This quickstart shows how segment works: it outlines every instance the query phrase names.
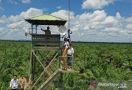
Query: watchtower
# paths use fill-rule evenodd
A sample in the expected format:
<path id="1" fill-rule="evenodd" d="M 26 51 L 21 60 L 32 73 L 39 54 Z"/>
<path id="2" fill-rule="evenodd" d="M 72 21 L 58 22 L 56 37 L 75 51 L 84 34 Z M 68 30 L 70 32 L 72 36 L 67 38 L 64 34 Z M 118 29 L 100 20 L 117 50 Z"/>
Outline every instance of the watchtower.
<path id="1" fill-rule="evenodd" d="M 44 25 L 42 26 L 48 25 L 47 29 L 49 29 L 49 26 L 64 26 L 66 22 L 67 21 L 60 18 L 50 15 L 46 15 L 39 16 L 28 19 L 25 20 L 31 24 L 31 31 L 30 33 L 32 41 L 31 59 L 30 61 L 31 69 L 30 68 L 31 78 L 33 83 L 32 85 L 32 89 L 39 90 L 44 90 L 48 85 L 51 81 L 53 81 L 59 74 L 60 80 L 60 86 L 59 86 L 61 90 L 65 89 L 64 88 L 63 83 L 63 79 L 62 81 L 64 71 L 60 69 L 60 57 L 59 57 L 61 54 L 61 39 L 60 34 L 52 34 L 52 32 L 53 30 L 48 31 L 49 33 L 50 34 L 43 33 L 39 31 L 38 27 Z M 41 30 L 43 30 L 42 28 Z"/>

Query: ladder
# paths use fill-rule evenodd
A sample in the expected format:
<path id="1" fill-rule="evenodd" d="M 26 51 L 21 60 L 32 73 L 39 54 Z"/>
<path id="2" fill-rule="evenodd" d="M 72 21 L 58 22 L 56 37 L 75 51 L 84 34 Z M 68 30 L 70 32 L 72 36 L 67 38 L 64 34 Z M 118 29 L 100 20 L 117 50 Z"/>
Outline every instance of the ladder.
<path id="1" fill-rule="evenodd" d="M 60 73 L 59 70 L 56 70 L 44 83 L 36 90 L 41 90 L 45 89 L 48 84 L 52 81 L 53 81 L 54 78 Z"/>
<path id="2" fill-rule="evenodd" d="M 40 80 L 44 81 L 45 82 L 48 80 L 49 80 L 47 84 L 51 81 L 49 79 L 52 79 L 53 76 L 53 79 L 56 75 L 57 74 L 59 73 L 55 70 L 58 70 L 59 66 L 60 65 L 56 65 L 57 63 L 57 59 L 56 58 L 58 54 L 58 52 L 56 52 L 56 55 L 55 53 L 53 57 L 45 68 L 43 65 L 44 70 L 43 71 L 35 81 L 32 86 L 32 89 L 36 87 L 36 86 L 39 82 Z M 45 77 L 44 80 L 42 80 L 43 75 Z M 44 84 L 39 85 L 41 86 Z M 36 57 L 37 57 L 37 56 L 36 55 Z"/>
<path id="3" fill-rule="evenodd" d="M 36 89 L 38 90 L 44 90 L 50 83 L 51 82 L 60 74 L 63 73 L 69 73 L 76 72 L 74 70 L 66 71 L 61 69 L 59 63 L 60 65 L 60 60 L 56 59 L 56 58 L 58 54 L 58 53 L 57 51 L 55 55 L 54 53 L 54 56 L 50 61 L 43 71 L 40 75 L 39 77 L 32 86 L 32 89 L 36 86 L 40 79 L 42 79 L 43 75 L 45 78 L 43 79 L 43 83 L 42 81 L 41 86 L 40 84 L 38 88 Z M 59 57 L 64 57 L 62 56 L 61 56 Z"/>

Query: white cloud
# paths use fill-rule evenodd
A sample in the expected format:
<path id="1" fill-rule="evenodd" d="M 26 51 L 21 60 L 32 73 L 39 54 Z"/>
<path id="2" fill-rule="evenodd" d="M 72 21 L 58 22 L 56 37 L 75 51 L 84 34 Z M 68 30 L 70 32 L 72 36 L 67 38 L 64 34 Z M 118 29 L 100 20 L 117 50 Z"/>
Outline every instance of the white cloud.
<path id="1" fill-rule="evenodd" d="M 101 9 L 106 6 L 114 2 L 114 0 L 85 0 L 82 5 L 83 8 L 86 9 Z"/>
<path id="2" fill-rule="evenodd" d="M 112 34 L 110 33 L 114 34 L 118 34 L 122 32 L 123 31 L 119 28 L 115 27 L 107 27 L 109 28 L 106 27 L 103 31 L 109 34 L 109 33 Z"/>
<path id="3" fill-rule="evenodd" d="M 59 9 L 63 8 L 60 6 L 55 7 L 58 9 Z"/>
<path id="4" fill-rule="evenodd" d="M 27 18 L 35 16 L 38 16 L 43 14 L 43 11 L 41 9 L 31 8 L 26 11 L 24 11 L 18 16 L 24 17 L 22 18 Z"/>
<path id="5" fill-rule="evenodd" d="M 128 17 L 126 18 L 121 16 L 119 12 L 117 12 L 115 16 L 111 16 L 107 14 L 104 10 L 97 10 L 91 13 L 87 12 L 86 12 L 79 15 L 75 15 L 72 11 L 70 12 L 71 16 L 71 29 L 73 32 L 72 36 L 72 40 L 81 41 L 101 41 L 99 42 L 107 41 L 112 42 L 110 41 L 121 42 L 132 42 L 132 38 L 129 37 L 132 37 L 132 17 Z M 0 19 L 0 39 L 27 39 L 24 35 L 25 31 L 29 28 L 30 28 L 30 24 L 27 23 L 23 21 L 26 17 L 27 18 L 40 15 L 44 13 L 43 12 L 41 9 L 31 8 L 26 11 L 21 12 L 19 15 L 12 16 L 6 17 L 8 16 L 1 16 Z M 58 10 L 58 11 L 51 13 L 51 14 L 64 19 L 68 20 L 68 14 L 67 10 Z M 54 29 L 54 28 L 51 27 L 51 29 Z M 58 29 L 57 26 L 55 29 Z"/>
<path id="6" fill-rule="evenodd" d="M 20 3 L 27 4 L 31 2 L 31 0 L 8 0 L 8 2 L 12 4 L 16 4 L 16 5 Z M 1 1 L 2 1 L 3 0 L 1 0 Z"/>
<path id="7" fill-rule="evenodd" d="M 116 13 L 116 18 L 121 19 L 122 18 L 119 12 Z"/>
<path id="8" fill-rule="evenodd" d="M 72 38 L 73 40 L 82 41 L 108 41 L 125 42 L 130 41 L 132 42 L 130 39 L 131 34 L 132 36 L 132 31 L 129 29 L 127 28 L 131 28 L 131 25 L 128 24 L 131 24 L 132 18 L 129 17 L 129 19 L 127 18 L 122 17 L 118 11 L 115 16 L 111 16 L 107 15 L 107 13 L 103 10 L 97 10 L 92 13 L 90 13 L 86 12 L 79 15 L 74 15 L 74 12 L 72 12 L 73 14 L 70 16 L 73 17 L 71 21 L 71 30 L 73 31 Z M 51 14 L 58 16 L 59 16 L 64 19 L 67 19 L 67 14 L 66 10 L 60 10 L 53 13 Z"/>
<path id="9" fill-rule="evenodd" d="M 9 3 L 17 5 L 18 4 L 18 0 L 9 0 Z"/>
<path id="10" fill-rule="evenodd" d="M 32 1 L 30 0 L 21 0 L 22 3 L 30 3 Z"/>
<path id="11" fill-rule="evenodd" d="M 60 11 L 53 12 L 52 15 L 60 17 L 65 20 L 68 20 L 68 15 L 69 11 L 65 10 L 58 10 Z M 74 19 L 75 17 L 74 16 L 74 12 L 70 12 L 70 19 Z"/>
<path id="12" fill-rule="evenodd" d="M 102 24 L 106 25 L 108 27 L 112 27 L 118 25 L 119 23 L 116 17 L 111 16 L 107 16 L 104 20 L 103 22 L 102 20 Z"/>
<path id="13" fill-rule="evenodd" d="M 132 24 L 128 24 L 126 27 L 129 29 L 132 29 Z"/>
<path id="14" fill-rule="evenodd" d="M 21 12 L 19 15 L 12 15 L 8 17 L 6 16 L 1 16 L 0 18 L 0 22 L 1 24 L 0 25 L 2 29 L 1 30 L 2 32 L 0 34 L 0 38 L 3 39 L 16 39 L 14 40 L 18 39 L 16 40 L 23 39 L 28 39 L 23 35 L 25 35 L 25 31 L 30 28 L 30 24 L 27 23 L 27 21 L 26 23 L 24 19 L 27 18 L 35 16 L 42 15 L 43 13 L 43 11 L 41 9 L 31 8 L 26 11 Z"/>
<path id="15" fill-rule="evenodd" d="M 0 24 L 4 24 L 6 22 L 4 20 L 0 20 Z"/>
<path id="16" fill-rule="evenodd" d="M 109 41 L 124 42 L 130 42 L 128 41 L 132 42 L 132 37 L 130 40 L 130 38 L 132 35 L 132 29 L 129 28 L 131 28 L 132 18 L 130 17 L 127 18 L 121 17 L 120 13 L 118 11 L 117 14 L 115 16 L 111 16 L 107 15 L 107 13 L 103 10 L 97 10 L 92 13 L 86 13 L 86 12 L 80 15 L 77 15 L 75 19 L 73 21 L 71 27 L 72 25 L 73 34 L 72 38 L 75 40 L 80 41 L 107 41 L 105 42 Z"/>
<path id="17" fill-rule="evenodd" d="M 33 17 L 34 16 L 38 16 L 43 14 L 43 11 L 39 9 L 33 8 L 31 8 L 26 11 L 21 12 L 19 15 L 12 16 L 14 15 L 8 17 L 8 21 L 9 23 L 7 25 L 8 28 L 13 29 L 20 29 L 24 30 L 26 26 L 27 28 L 28 26 L 26 25 L 30 25 L 28 24 L 24 21 L 24 19 Z"/>
<path id="18" fill-rule="evenodd" d="M 23 21 L 20 21 L 12 23 L 6 26 L 11 29 L 19 29 L 19 26 L 21 30 L 22 27 L 20 27 L 24 25 L 21 25 L 25 22 Z"/>
<path id="19" fill-rule="evenodd" d="M 93 17 L 92 21 L 101 21 L 105 19 L 107 14 L 106 14 L 104 10 L 100 11 L 98 10 L 94 12 L 91 16 L 92 19 Z"/>
<path id="20" fill-rule="evenodd" d="M 67 20 L 67 22 L 65 26 L 68 28 L 70 27 L 68 27 L 69 19 L 68 21 L 69 15 L 69 11 L 65 10 L 58 10 L 58 11 L 51 13 L 53 15 L 61 18 L 65 20 Z M 74 12 L 70 11 L 70 21 L 74 20 L 75 18 Z"/>
<path id="21" fill-rule="evenodd" d="M 90 30 L 94 29 L 98 28 L 96 29 L 102 28 L 102 25 L 101 25 L 104 20 L 106 19 L 107 15 L 103 9 L 102 11 L 96 10 L 95 12 L 91 13 L 84 13 L 80 15 L 79 14 L 76 18 L 76 21 L 72 23 L 74 24 L 72 25 L 76 24 L 74 25 L 78 24 L 78 28 L 84 30 Z"/>

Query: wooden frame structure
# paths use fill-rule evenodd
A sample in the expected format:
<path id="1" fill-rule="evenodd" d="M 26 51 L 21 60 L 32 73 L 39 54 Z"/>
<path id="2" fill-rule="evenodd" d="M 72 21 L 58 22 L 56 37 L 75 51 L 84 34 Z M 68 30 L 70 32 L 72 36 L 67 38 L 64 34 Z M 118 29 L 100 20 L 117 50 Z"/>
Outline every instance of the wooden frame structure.
<path id="1" fill-rule="evenodd" d="M 28 19 L 25 20 L 31 24 L 31 30 L 30 34 L 32 39 L 32 43 L 31 58 L 30 62 L 31 68 L 31 76 L 30 76 L 33 82 L 32 86 L 32 90 L 44 90 L 51 81 L 53 81 L 53 79 L 59 75 L 60 79 L 60 81 L 59 79 L 60 84 L 59 86 L 60 90 L 64 90 L 63 73 L 67 73 L 66 72 L 61 70 L 60 67 L 60 56 L 59 58 L 61 51 L 61 47 L 60 34 L 55 34 L 47 35 L 38 33 L 38 31 L 37 27 L 40 25 L 50 25 L 61 26 L 65 25 L 66 21 L 60 18 L 50 15 L 41 15 L 43 16 L 39 16 Z M 46 59 L 50 60 L 45 64 L 46 61 L 44 61 L 43 53 L 41 52 L 39 51 L 45 51 L 44 53 L 47 53 L 51 51 L 54 51 L 54 53 L 50 59 L 48 58 Z M 37 72 L 40 71 L 39 73 Z"/>

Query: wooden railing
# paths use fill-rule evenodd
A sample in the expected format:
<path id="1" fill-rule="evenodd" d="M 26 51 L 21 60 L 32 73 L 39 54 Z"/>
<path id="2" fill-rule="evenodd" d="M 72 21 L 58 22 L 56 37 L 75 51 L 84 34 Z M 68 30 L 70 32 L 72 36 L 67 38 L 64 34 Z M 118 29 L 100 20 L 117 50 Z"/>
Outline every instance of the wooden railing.
<path id="1" fill-rule="evenodd" d="M 60 35 L 58 34 L 47 35 L 43 34 L 31 34 L 32 36 L 32 44 L 35 46 L 42 46 L 55 47 L 60 47 Z"/>

